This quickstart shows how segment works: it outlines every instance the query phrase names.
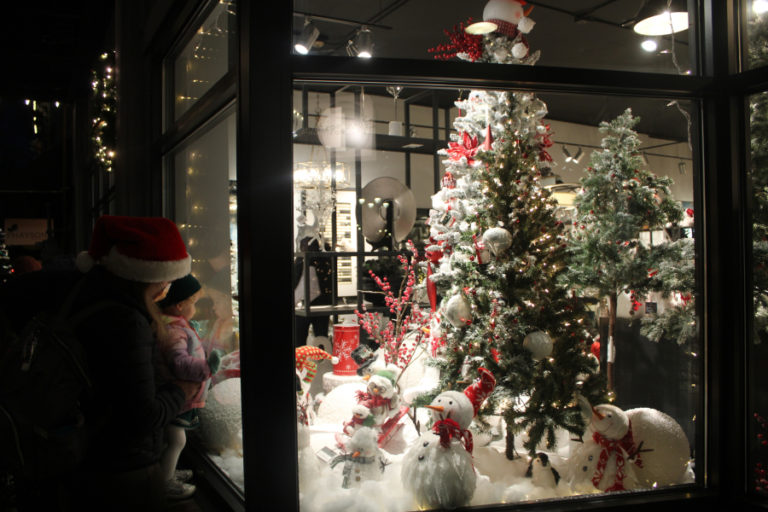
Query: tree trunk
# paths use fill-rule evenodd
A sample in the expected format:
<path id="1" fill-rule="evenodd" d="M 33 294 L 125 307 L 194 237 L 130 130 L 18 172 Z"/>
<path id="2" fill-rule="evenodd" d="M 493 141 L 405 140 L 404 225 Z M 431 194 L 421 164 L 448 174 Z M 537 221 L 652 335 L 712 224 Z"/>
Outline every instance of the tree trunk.
<path id="1" fill-rule="evenodd" d="M 517 455 L 514 446 L 514 434 L 511 429 L 507 423 L 506 430 L 506 444 L 505 455 L 508 460 L 513 460 L 517 458 Z"/>
<path id="2" fill-rule="evenodd" d="M 614 376 L 613 372 L 614 368 L 615 350 L 615 340 L 614 336 L 617 311 L 617 293 L 614 292 L 609 295 L 608 302 L 608 338 L 606 341 L 606 351 L 607 355 L 606 360 L 607 391 L 614 391 Z"/>

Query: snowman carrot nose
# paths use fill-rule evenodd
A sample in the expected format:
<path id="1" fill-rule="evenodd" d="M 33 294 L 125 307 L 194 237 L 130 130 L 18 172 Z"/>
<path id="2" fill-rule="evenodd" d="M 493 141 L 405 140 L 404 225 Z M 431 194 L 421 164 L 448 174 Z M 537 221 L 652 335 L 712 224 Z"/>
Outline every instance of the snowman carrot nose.
<path id="1" fill-rule="evenodd" d="M 360 452 L 359 451 L 355 451 L 352 455 L 353 458 L 357 458 L 360 454 Z"/>
<path id="2" fill-rule="evenodd" d="M 605 415 L 601 413 L 594 407 L 592 407 L 592 411 L 595 416 L 596 416 L 598 420 L 603 420 L 605 417 Z"/>
<path id="3" fill-rule="evenodd" d="M 366 381 L 370 380 L 371 376 L 372 375 L 368 374 L 362 377 L 362 379 Z"/>
<path id="4" fill-rule="evenodd" d="M 444 411 L 444 407 L 443 406 L 425 405 L 424 407 L 440 412 L 442 412 Z"/>

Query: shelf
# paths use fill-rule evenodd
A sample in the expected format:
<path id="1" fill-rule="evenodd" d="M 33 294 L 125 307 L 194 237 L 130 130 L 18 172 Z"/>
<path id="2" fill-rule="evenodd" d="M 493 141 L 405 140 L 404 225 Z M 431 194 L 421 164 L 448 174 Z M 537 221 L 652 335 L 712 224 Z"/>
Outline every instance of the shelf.
<path id="1" fill-rule="evenodd" d="M 396 256 L 401 254 L 405 255 L 410 254 L 405 251 L 370 251 L 366 252 L 346 251 L 302 251 L 294 253 L 295 257 L 355 257 L 360 255 L 364 257 L 369 256 Z"/>
<path id="2" fill-rule="evenodd" d="M 407 152 L 419 154 L 435 155 L 439 149 L 447 147 L 447 141 L 437 140 L 429 138 L 422 138 L 399 136 L 395 136 L 383 134 L 375 134 L 375 141 L 373 149 L 384 151 L 399 152 Z M 320 141 L 317 134 L 316 130 L 312 128 L 298 130 L 292 142 L 300 144 L 320 145 Z"/>
<path id="3" fill-rule="evenodd" d="M 311 305 L 308 313 L 305 307 L 295 308 L 295 312 L 296 316 L 305 317 L 324 316 L 346 314 L 351 314 L 358 308 L 357 304 L 338 304 L 334 306 L 330 305 Z M 388 309 L 384 306 L 374 306 L 366 303 L 366 311 L 385 311 Z"/>

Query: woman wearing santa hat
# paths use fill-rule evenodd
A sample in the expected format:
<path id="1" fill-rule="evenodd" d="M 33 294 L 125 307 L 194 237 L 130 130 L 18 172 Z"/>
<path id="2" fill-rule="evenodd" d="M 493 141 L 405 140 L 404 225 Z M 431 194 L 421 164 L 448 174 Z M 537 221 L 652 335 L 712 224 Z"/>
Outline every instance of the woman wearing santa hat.
<path id="1" fill-rule="evenodd" d="M 38 272 L 20 276 L 11 287 L 0 293 L 0 306 L 9 318 L 22 322 L 38 311 L 56 306 L 73 293 L 72 312 L 82 311 L 96 304 L 100 305 L 96 313 L 86 317 L 75 329 L 75 334 L 84 347 L 89 374 L 93 385 L 91 399 L 82 407 L 91 429 L 88 447 L 81 467 L 66 484 L 73 489 L 70 499 L 78 510 L 162 510 L 164 505 L 164 483 L 158 463 L 163 447 L 163 429 L 178 413 L 186 398 L 196 392 L 199 384 L 172 380 L 168 374 L 161 375 L 155 359 L 160 344 L 171 342 L 163 330 L 156 301 L 162 299 L 170 282 L 190 273 L 191 259 L 175 224 L 166 218 L 113 216 L 105 215 L 96 221 L 88 251 L 77 256 L 78 272 Z"/>

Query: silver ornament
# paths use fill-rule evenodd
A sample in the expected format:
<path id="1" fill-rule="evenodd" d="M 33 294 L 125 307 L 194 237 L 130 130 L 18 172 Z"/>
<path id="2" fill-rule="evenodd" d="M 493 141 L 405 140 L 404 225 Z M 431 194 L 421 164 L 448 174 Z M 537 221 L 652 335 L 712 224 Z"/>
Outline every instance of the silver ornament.
<path id="1" fill-rule="evenodd" d="M 471 323 L 471 308 L 468 300 L 463 294 L 459 294 L 450 298 L 444 306 L 443 317 L 449 321 L 454 327 L 459 328 L 464 327 Z"/>
<path id="2" fill-rule="evenodd" d="M 534 360 L 540 360 L 550 356 L 553 350 L 553 341 L 548 334 L 542 331 L 535 331 L 530 333 L 524 338 L 523 345 L 531 354 Z"/>
<path id="3" fill-rule="evenodd" d="M 494 227 L 485 231 L 482 236 L 482 240 L 494 256 L 498 256 L 512 245 L 512 234 L 504 228 L 500 227 Z"/>

